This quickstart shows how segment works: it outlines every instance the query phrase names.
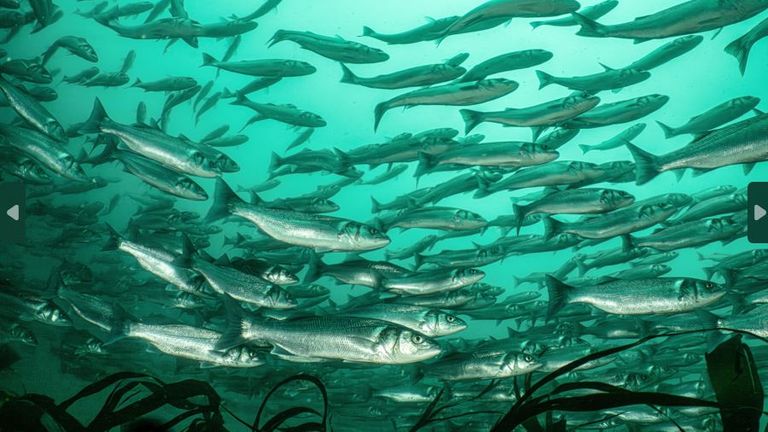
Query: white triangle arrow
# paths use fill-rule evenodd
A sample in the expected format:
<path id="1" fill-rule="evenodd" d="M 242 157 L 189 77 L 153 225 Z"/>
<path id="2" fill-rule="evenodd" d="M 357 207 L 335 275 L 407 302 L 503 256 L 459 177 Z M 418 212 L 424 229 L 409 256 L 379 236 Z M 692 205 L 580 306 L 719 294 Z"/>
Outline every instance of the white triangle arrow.
<path id="1" fill-rule="evenodd" d="M 755 204 L 754 209 L 754 220 L 757 221 L 763 218 L 766 214 L 766 210 L 760 206 Z"/>
<path id="2" fill-rule="evenodd" d="M 19 219 L 19 205 L 14 205 L 14 206 L 7 210 L 6 214 L 11 218 L 16 221 L 20 220 Z"/>

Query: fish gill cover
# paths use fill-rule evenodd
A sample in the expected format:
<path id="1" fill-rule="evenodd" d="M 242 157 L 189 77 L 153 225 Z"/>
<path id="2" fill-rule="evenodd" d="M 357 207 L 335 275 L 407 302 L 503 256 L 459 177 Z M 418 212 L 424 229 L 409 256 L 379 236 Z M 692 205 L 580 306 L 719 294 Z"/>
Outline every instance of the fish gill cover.
<path id="1" fill-rule="evenodd" d="M 25 244 L 0 244 L 0 430 L 144 430 L 433 431 L 588 430 L 679 431 L 760 431 L 768 356 L 767 252 L 746 242 L 747 183 L 767 178 L 768 118 L 761 110 L 768 60 L 761 39 L 768 35 L 768 0 L 630 0 L 288 1 L 150 1 L 0 0 L 0 174 L 2 181 L 26 183 Z"/>

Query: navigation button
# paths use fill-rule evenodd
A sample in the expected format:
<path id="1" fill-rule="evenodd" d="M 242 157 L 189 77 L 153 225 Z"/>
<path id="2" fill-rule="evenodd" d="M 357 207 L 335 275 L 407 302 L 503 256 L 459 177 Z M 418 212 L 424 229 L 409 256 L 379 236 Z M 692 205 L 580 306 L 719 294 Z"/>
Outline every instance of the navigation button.
<path id="1" fill-rule="evenodd" d="M 13 205 L 10 209 L 8 209 L 6 213 L 9 217 L 15 221 L 19 221 L 20 214 L 20 208 L 18 204 L 15 204 L 17 205 Z"/>
<path id="2" fill-rule="evenodd" d="M 14 182 L 2 182 L 0 185 L 0 208 L 5 212 L 5 216 L 0 215 L 0 242 L 7 243 L 24 243 L 25 191 L 24 183 Z"/>
<path id="3" fill-rule="evenodd" d="M 765 217 L 768 213 L 768 182 L 753 182 L 748 185 L 747 191 L 748 201 L 747 236 L 750 243 L 768 243 L 768 217 Z"/>

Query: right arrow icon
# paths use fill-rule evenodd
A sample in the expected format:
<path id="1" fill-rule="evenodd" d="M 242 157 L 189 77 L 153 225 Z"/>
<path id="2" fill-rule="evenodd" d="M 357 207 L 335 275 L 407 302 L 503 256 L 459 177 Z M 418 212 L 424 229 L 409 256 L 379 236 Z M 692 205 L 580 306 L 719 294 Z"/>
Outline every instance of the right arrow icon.
<path id="1" fill-rule="evenodd" d="M 15 221 L 19 221 L 19 205 L 15 205 L 8 209 L 6 213 L 9 217 Z"/>
<path id="2" fill-rule="evenodd" d="M 757 221 L 763 218 L 766 214 L 767 213 L 765 209 L 758 205 L 754 205 L 754 220 Z"/>

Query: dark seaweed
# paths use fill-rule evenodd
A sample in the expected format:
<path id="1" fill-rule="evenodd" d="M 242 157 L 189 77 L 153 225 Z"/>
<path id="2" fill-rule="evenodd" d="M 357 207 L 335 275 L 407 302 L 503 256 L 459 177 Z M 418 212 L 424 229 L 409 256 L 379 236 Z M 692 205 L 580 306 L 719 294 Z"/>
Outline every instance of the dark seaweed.
<path id="1" fill-rule="evenodd" d="M 296 432 L 326 432 L 328 405 L 326 389 L 320 380 L 312 376 L 298 375 L 286 379 L 274 387 L 263 400 L 252 426 L 247 424 L 221 405 L 221 399 L 218 394 L 208 383 L 196 380 L 185 380 L 174 383 L 166 383 L 150 375 L 121 371 L 87 386 L 70 398 L 58 404 L 45 395 L 28 394 L 10 399 L 0 406 L 0 432 L 31 432 L 45 429 L 42 422 L 44 417 L 49 417 L 65 432 L 105 432 L 124 425 L 127 430 L 157 431 L 174 429 L 182 422 L 192 419 L 183 430 L 187 432 L 225 432 L 222 410 L 249 429 L 256 432 L 271 432 L 278 429 Z M 279 388 L 293 381 L 307 381 L 316 386 L 322 395 L 323 413 L 307 407 L 291 407 L 270 418 L 259 428 L 263 413 L 271 395 Z M 68 408 L 77 402 L 111 388 L 101 409 L 86 426 L 68 412 Z M 289 427 L 283 426 L 286 421 L 306 412 L 320 416 L 320 421 L 306 422 L 297 426 Z M 162 421 L 150 416 L 154 411 L 171 406 L 181 412 L 170 420 Z M 206 402 L 202 403 L 191 402 L 201 398 Z"/>

